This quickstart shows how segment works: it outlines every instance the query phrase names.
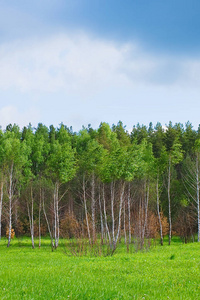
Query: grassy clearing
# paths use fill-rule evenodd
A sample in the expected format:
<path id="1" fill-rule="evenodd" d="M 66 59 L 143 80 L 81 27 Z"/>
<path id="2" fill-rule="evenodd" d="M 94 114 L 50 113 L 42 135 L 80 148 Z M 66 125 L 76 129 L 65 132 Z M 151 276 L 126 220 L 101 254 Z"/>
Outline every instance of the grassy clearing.
<path id="1" fill-rule="evenodd" d="M 200 246 L 198 243 L 190 244 L 183 244 L 175 240 L 170 247 L 166 244 L 162 247 L 158 245 L 153 247 L 147 252 L 140 252 L 129 254 L 121 248 L 111 257 L 70 257 L 65 254 L 63 246 L 51 253 L 50 240 L 43 240 L 43 245 L 41 249 L 32 249 L 30 239 L 24 239 L 22 240 L 13 240 L 10 248 L 6 249 L 6 240 L 0 241 L 0 299 L 108 299 L 200 299 Z"/>

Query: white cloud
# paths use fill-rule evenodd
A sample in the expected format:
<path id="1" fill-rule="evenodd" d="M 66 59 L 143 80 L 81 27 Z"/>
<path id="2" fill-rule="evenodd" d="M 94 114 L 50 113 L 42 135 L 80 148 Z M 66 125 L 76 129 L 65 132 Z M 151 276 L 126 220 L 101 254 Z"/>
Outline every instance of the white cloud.
<path id="1" fill-rule="evenodd" d="M 72 92 L 94 89 L 98 87 L 120 79 L 118 69 L 122 64 L 124 49 L 117 49 L 114 45 L 100 41 L 89 39 L 85 36 L 81 35 L 72 38 L 65 35 L 59 37 L 55 37 L 42 41 L 37 41 L 23 44 L 17 43 L 10 45 L 2 45 L 0 48 L 0 87 L 6 89 L 13 87 L 25 91 L 35 90 L 44 91 L 55 91 L 61 89 Z"/>
<path id="2" fill-rule="evenodd" d="M 32 125 L 36 126 L 39 121 L 39 119 L 40 115 L 38 110 L 34 108 L 33 107 L 28 109 L 23 112 L 21 112 L 16 108 L 18 107 L 13 106 L 9 105 L 11 106 L 6 106 L 0 109 L 0 123 L 3 129 L 5 129 L 6 126 L 11 123 L 12 124 L 16 123 L 18 126 L 22 127 L 28 125 L 30 122 L 31 120 L 32 124 Z"/>
<path id="3" fill-rule="evenodd" d="M 153 54 L 149 54 L 136 43 L 121 44 L 100 39 L 81 33 L 69 33 L 42 39 L 29 40 L 0 44 L 0 125 L 4 126 L 15 122 L 21 126 L 27 125 L 30 121 L 35 127 L 39 121 L 48 125 L 53 124 L 57 126 L 62 120 L 65 124 L 72 125 L 76 130 L 89 123 L 97 127 L 101 121 L 116 123 L 121 119 L 130 128 L 138 122 L 148 124 L 151 120 L 154 124 L 158 121 L 165 125 L 171 120 L 175 122 L 179 121 L 183 123 L 189 119 L 198 127 L 200 104 L 199 100 L 200 92 L 200 58 L 169 57 Z"/>
<path id="4" fill-rule="evenodd" d="M 116 88 L 123 87 L 135 88 L 145 86 L 179 86 L 192 85 L 198 88 L 200 81 L 200 60 L 165 57 L 153 55 L 149 55 L 136 44 L 123 44 L 121 45 L 87 36 L 86 34 L 80 33 L 73 34 L 65 34 L 41 40 L 21 41 L 0 45 L 0 89 L 4 89 L 15 88 L 23 92 L 36 91 L 40 91 L 50 92 L 64 90 L 68 93 L 72 93 L 80 95 L 89 95 L 110 87 Z"/>

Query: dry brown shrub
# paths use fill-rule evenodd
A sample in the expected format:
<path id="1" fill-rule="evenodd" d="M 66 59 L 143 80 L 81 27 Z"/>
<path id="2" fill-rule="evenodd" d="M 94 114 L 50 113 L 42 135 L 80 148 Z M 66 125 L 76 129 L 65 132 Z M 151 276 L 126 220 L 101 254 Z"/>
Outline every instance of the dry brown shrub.
<path id="1" fill-rule="evenodd" d="M 64 217 L 61 221 L 60 224 L 60 233 L 62 237 L 67 238 L 79 238 L 81 234 L 81 227 L 74 214 L 65 213 Z"/>
<path id="2" fill-rule="evenodd" d="M 160 212 L 160 214 L 162 226 L 163 237 L 169 233 L 169 225 L 168 220 L 166 216 L 164 216 L 163 212 Z"/>
<path id="3" fill-rule="evenodd" d="M 11 228 L 11 239 L 13 239 L 15 235 L 15 232 L 13 228 Z M 9 235 L 9 228 L 7 228 L 6 231 L 6 236 L 8 239 Z"/>
<path id="4" fill-rule="evenodd" d="M 159 237 L 160 231 L 159 222 L 157 213 L 153 212 L 150 209 L 148 212 L 147 224 L 145 232 L 145 237 L 148 238 L 155 238 Z M 143 228 L 144 228 L 145 212 L 144 210 L 140 209 L 134 217 L 133 231 L 135 236 L 140 237 L 142 236 Z M 162 212 L 160 213 L 161 219 L 163 234 L 163 236 L 167 235 L 169 230 L 169 225 L 167 219 Z"/>
<path id="5" fill-rule="evenodd" d="M 17 224 L 15 226 L 15 230 L 16 236 L 21 236 L 25 234 L 24 226 L 23 222 L 18 219 L 17 222 Z"/>
<path id="6" fill-rule="evenodd" d="M 147 228 L 147 234 L 149 238 L 156 238 L 158 236 L 159 228 L 159 224 L 157 214 L 156 216 L 153 212 L 149 211 L 148 217 Z"/>
<path id="7" fill-rule="evenodd" d="M 133 231 L 135 236 L 141 238 L 143 235 L 144 225 L 145 227 L 145 231 L 144 237 L 149 238 L 154 238 L 158 236 L 159 230 L 159 224 L 157 215 L 153 212 L 149 210 L 147 216 L 147 222 L 146 227 L 145 224 L 145 210 L 140 208 L 138 212 L 136 213 L 134 217 L 134 221 L 132 231 Z"/>
<path id="8" fill-rule="evenodd" d="M 46 236 L 47 232 L 47 226 L 43 224 L 40 225 L 41 236 Z M 36 222 L 34 222 L 34 236 L 37 237 L 39 236 L 39 224 Z"/>

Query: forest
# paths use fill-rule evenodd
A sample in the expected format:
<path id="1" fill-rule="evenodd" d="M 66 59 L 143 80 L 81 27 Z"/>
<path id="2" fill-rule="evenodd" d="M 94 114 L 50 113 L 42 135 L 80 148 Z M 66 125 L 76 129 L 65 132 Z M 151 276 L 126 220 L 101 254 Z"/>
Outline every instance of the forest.
<path id="1" fill-rule="evenodd" d="M 136 124 L 130 133 L 120 120 L 117 125 L 110 126 L 106 123 L 101 123 L 98 129 L 94 129 L 89 125 L 76 132 L 62 124 L 56 129 L 52 124 L 49 128 L 41 123 L 35 129 L 30 125 L 21 129 L 16 124 L 7 126 L 5 130 L 0 130 L 0 237 L 7 237 L 8 248 L 14 236 L 30 236 L 33 249 L 35 237 L 39 240 L 39 248 L 41 245 L 41 236 L 50 236 L 52 249 L 58 248 L 60 238 L 86 238 L 92 246 L 98 238 L 102 244 L 108 244 L 111 249 L 115 249 L 118 242 L 122 241 L 128 245 L 136 238 L 142 246 L 147 239 L 159 238 L 162 246 L 164 236 L 168 236 L 169 246 L 173 235 L 179 236 L 183 242 L 194 241 L 200 241 L 199 173 L 200 161 L 200 127 L 195 131 L 189 121 L 185 125 L 178 123 L 173 125 L 170 121 L 165 128 L 158 122 L 154 128 L 152 123 L 147 126 Z"/>

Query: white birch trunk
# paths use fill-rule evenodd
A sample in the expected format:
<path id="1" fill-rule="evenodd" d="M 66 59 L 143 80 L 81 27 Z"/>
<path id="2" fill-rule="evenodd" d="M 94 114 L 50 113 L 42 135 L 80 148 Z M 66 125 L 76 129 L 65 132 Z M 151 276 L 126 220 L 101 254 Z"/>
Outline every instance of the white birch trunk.
<path id="1" fill-rule="evenodd" d="M 33 210 L 34 206 L 33 208 L 34 201 L 33 197 L 32 186 L 31 187 L 31 205 L 32 203 L 31 210 L 31 226 L 32 224 L 31 228 L 32 226 L 31 231 L 32 248 L 34 249 L 34 223 Z"/>
<path id="2" fill-rule="evenodd" d="M 60 234 L 59 227 L 60 224 L 59 219 L 59 184 L 57 181 L 56 186 L 56 217 L 57 225 L 56 223 L 57 231 L 57 236 L 56 243 L 56 247 L 58 247 L 59 243 L 59 232 Z"/>
<path id="3" fill-rule="evenodd" d="M 57 220 L 56 205 L 56 184 L 55 184 L 53 197 L 54 213 L 54 235 L 55 247 L 57 247 Z"/>
<path id="4" fill-rule="evenodd" d="M 146 189 L 146 182 L 145 185 L 145 216 L 144 221 L 143 232 L 143 237 L 142 235 L 143 239 L 144 242 L 145 232 L 147 229 L 148 214 L 148 210 L 149 196 L 149 180 L 147 186 L 147 192 Z"/>
<path id="5" fill-rule="evenodd" d="M 125 183 L 122 183 L 122 185 L 120 195 L 120 203 L 119 208 L 118 223 L 118 228 L 115 240 L 114 241 L 114 250 L 116 247 L 116 245 L 119 238 L 121 226 L 121 217 L 122 209 L 124 198 L 124 193 Z"/>
<path id="6" fill-rule="evenodd" d="M 83 194 L 84 206 L 85 210 L 86 222 L 88 234 L 89 242 L 91 245 L 91 238 L 89 225 L 88 216 L 87 207 L 86 198 L 85 183 L 85 177 L 83 174 Z"/>
<path id="7" fill-rule="evenodd" d="M 160 231 L 161 244 L 163 247 L 163 240 L 162 225 L 160 213 L 159 202 L 159 173 L 157 176 L 156 188 L 157 200 L 157 209 L 158 217 L 159 221 Z"/>
<path id="8" fill-rule="evenodd" d="M 115 226 L 114 211 L 114 195 L 115 185 L 112 181 L 111 183 L 111 208 L 112 224 L 112 234 L 113 244 L 115 240 Z"/>
<path id="9" fill-rule="evenodd" d="M 102 211 L 101 198 L 100 185 L 99 187 L 99 202 L 100 214 L 101 228 L 101 242 L 102 246 L 104 242 L 104 231 L 103 218 Z"/>
<path id="10" fill-rule="evenodd" d="M 169 218 L 169 246 L 171 243 L 172 229 L 171 214 L 171 199 L 170 190 L 171 186 L 170 188 L 171 184 L 171 157 L 169 157 L 169 161 L 168 174 L 168 202 Z"/>
<path id="11" fill-rule="evenodd" d="M 128 188 L 128 223 L 129 237 L 129 244 L 131 244 L 131 218 L 130 203 L 130 183 L 129 181 Z"/>
<path id="12" fill-rule="evenodd" d="M 124 209 L 123 207 L 124 213 L 124 235 L 125 245 L 127 241 L 126 234 L 126 209 L 125 200 L 124 203 Z"/>
<path id="13" fill-rule="evenodd" d="M 52 252 L 54 248 L 54 243 L 53 238 L 50 227 L 48 219 L 46 214 L 44 202 L 44 194 L 43 197 L 43 210 L 47 225 L 51 241 Z"/>
<path id="14" fill-rule="evenodd" d="M 143 200 L 144 209 L 142 209 L 142 226 L 141 241 L 143 247 L 144 241 L 145 229 L 146 225 L 145 223 L 146 219 L 145 221 L 146 209 L 146 200 L 147 202 L 146 195 L 147 197 L 146 190 L 146 180 L 145 178 L 144 189 L 144 202 Z"/>
<path id="15" fill-rule="evenodd" d="M 91 194 L 91 204 L 92 220 L 92 242 L 95 243 L 96 237 L 95 221 L 95 179 L 94 172 L 93 170 L 92 174 L 91 189 L 92 187 Z"/>
<path id="16" fill-rule="evenodd" d="M 27 200 L 27 207 L 29 219 L 30 231 L 31 237 L 32 247 L 34 250 L 34 227 L 33 212 L 33 199 L 32 190 L 32 186 L 31 189 L 31 212 L 30 214 L 29 204 Z"/>
<path id="17" fill-rule="evenodd" d="M 39 239 L 39 249 L 41 246 L 41 205 L 42 197 L 41 186 L 40 188 L 40 192 L 39 207 L 39 225 L 38 223 L 39 229 L 39 233 L 38 231 Z"/>
<path id="18" fill-rule="evenodd" d="M 13 182 L 13 164 L 12 162 L 9 176 L 10 177 L 9 180 L 9 231 L 8 242 L 7 247 L 11 246 L 10 245 L 11 239 L 12 221 L 12 204 L 13 192 L 12 188 Z"/>
<path id="19" fill-rule="evenodd" d="M 105 224 L 106 230 L 109 240 L 110 247 L 112 247 L 111 237 L 110 234 L 107 222 L 107 218 L 106 207 L 105 194 L 104 187 L 104 183 L 103 185 L 103 199 L 104 213 Z"/>
<path id="20" fill-rule="evenodd" d="M 140 196 L 139 207 L 139 238 L 142 239 L 142 203 L 141 198 Z"/>

